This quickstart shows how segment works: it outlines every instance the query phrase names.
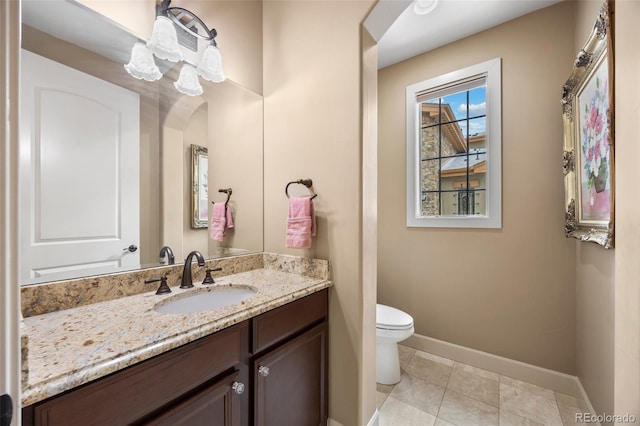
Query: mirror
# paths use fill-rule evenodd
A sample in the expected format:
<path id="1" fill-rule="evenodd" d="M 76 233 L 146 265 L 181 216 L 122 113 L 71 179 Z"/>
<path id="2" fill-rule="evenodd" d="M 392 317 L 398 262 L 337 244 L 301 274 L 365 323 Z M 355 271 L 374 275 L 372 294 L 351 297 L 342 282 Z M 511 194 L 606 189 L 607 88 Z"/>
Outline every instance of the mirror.
<path id="1" fill-rule="evenodd" d="M 24 0 L 22 4 L 22 54 L 36 62 L 23 62 L 21 84 L 27 100 L 21 99 L 21 117 L 31 117 L 30 123 L 21 122 L 20 205 L 21 285 L 157 266 L 163 263 L 158 253 L 163 246 L 171 247 L 178 264 L 191 250 L 200 250 L 207 259 L 263 251 L 262 96 L 228 79 L 220 84 L 201 80 L 205 94 L 193 97 L 180 94 L 173 86 L 181 64 L 157 62 L 165 77 L 155 82 L 136 80 L 122 66 L 128 62 L 132 45 L 139 39 L 106 17 L 71 0 Z M 226 201 L 227 194 L 217 192 L 219 188 L 233 188 L 233 196 L 229 201 L 235 226 L 222 241 L 211 240 L 208 230 L 211 219 L 211 202 Z M 206 188 L 213 188 L 199 201 L 197 228 L 192 205 L 193 183 L 192 144 L 204 148 L 209 153 L 198 161 L 199 197 Z M 69 74 L 65 83 L 74 89 L 43 90 L 36 78 L 48 79 Z M 94 251 L 94 245 L 105 240 L 111 244 L 98 259 L 83 256 L 73 261 L 72 246 L 83 255 Z M 137 105 L 135 113 L 117 111 L 119 104 Z M 90 87 L 79 96 L 74 86 L 80 81 Z M 134 232 L 127 238 L 123 233 L 130 221 Z M 91 115 L 94 110 L 103 111 L 102 119 Z M 28 73 L 41 68 L 40 77 Z M 23 114 L 24 107 L 38 113 Z M 47 145 L 53 139 L 58 145 Z M 121 126 L 127 120 L 129 127 Z M 124 139 L 133 136 L 133 142 Z"/>

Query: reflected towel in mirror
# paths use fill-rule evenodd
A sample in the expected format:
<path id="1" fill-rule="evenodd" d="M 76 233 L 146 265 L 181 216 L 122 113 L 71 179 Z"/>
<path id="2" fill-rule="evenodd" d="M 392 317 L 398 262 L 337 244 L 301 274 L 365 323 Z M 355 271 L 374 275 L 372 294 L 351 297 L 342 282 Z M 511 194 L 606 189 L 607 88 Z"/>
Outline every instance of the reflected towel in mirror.
<path id="1" fill-rule="evenodd" d="M 213 207 L 211 224 L 210 231 L 210 238 L 217 241 L 222 241 L 224 238 L 225 230 L 234 227 L 231 210 L 227 203 L 214 203 Z"/>

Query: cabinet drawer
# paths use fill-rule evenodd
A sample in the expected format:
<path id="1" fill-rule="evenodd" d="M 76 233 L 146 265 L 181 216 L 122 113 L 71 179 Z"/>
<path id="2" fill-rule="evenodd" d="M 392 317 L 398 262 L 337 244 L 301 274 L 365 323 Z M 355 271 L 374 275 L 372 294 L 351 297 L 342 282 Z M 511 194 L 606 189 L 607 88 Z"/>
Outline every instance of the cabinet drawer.
<path id="1" fill-rule="evenodd" d="M 252 321 L 253 336 L 252 349 L 254 354 L 259 352 L 282 340 L 294 335 L 314 324 L 325 319 L 328 311 L 328 291 L 326 289 L 308 296 L 255 317 Z"/>
<path id="2" fill-rule="evenodd" d="M 249 323 L 245 322 L 224 330 L 130 367 L 117 373 L 95 381 L 73 391 L 38 404 L 34 408 L 34 425 L 62 425 L 67 426 L 108 425 L 112 426 L 130 424 L 180 397 L 187 392 L 239 364 L 242 360 L 241 347 L 241 340 L 247 329 Z"/>

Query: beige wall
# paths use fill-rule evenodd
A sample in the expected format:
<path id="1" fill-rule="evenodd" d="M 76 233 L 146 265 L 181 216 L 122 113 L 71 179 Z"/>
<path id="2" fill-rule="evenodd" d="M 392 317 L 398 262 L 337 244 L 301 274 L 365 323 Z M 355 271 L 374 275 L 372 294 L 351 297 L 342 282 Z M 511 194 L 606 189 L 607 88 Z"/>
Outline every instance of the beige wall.
<path id="1" fill-rule="evenodd" d="M 615 276 L 614 272 L 615 254 L 618 250 L 606 250 L 595 244 L 580 243 L 576 241 L 576 294 L 577 316 L 577 374 L 597 413 L 613 413 L 614 361 L 614 288 Z M 592 31 L 602 1 L 583 1 L 575 2 L 574 56 L 583 47 Z"/>
<path id="2" fill-rule="evenodd" d="M 185 8 L 193 12 L 203 20 L 208 26 L 216 29 L 218 33 L 216 40 L 222 55 L 223 67 L 226 77 L 243 86 L 262 95 L 262 1 L 250 0 L 180 0 L 173 2 L 171 6 L 177 6 Z"/>
<path id="3" fill-rule="evenodd" d="M 188 251 L 178 254 L 178 262 L 184 259 L 190 251 L 195 250 L 199 251 L 207 257 L 209 252 L 208 248 L 209 236 L 208 228 L 200 228 L 196 229 L 192 228 L 192 218 L 193 214 L 192 205 L 192 150 L 191 145 L 197 145 L 208 148 L 208 143 L 207 136 L 209 132 L 208 108 L 208 104 L 205 102 L 196 109 L 190 117 L 183 130 L 182 169 L 182 185 L 184 197 L 182 205 L 183 211 L 182 229 L 183 241 L 183 247 Z M 210 165 L 212 157 L 209 157 Z"/>
<path id="4" fill-rule="evenodd" d="M 570 374 L 576 374 L 575 243 L 564 237 L 564 194 L 561 164 L 563 132 L 560 110 L 561 88 L 571 70 L 574 55 L 572 2 L 563 2 L 379 71 L 378 301 L 406 310 L 415 318 L 416 333 Z M 406 228 L 405 220 L 405 86 L 490 59 L 502 57 L 502 97 L 503 227 L 498 230 Z"/>
<path id="5" fill-rule="evenodd" d="M 363 335 L 369 335 L 374 323 L 364 325 L 362 261 L 361 103 L 361 42 L 360 25 L 374 1 L 265 1 L 264 6 L 265 185 L 265 251 L 330 259 L 333 286 L 330 297 L 329 388 L 330 417 L 346 426 L 365 425 L 371 416 L 372 403 L 362 404 L 362 399 L 373 395 L 371 378 L 375 374 L 368 362 L 374 354 L 363 348 Z M 287 202 L 284 192 L 287 182 L 300 178 L 313 178 L 313 189 L 319 194 L 315 201 L 318 233 L 310 250 L 285 249 Z"/>
<path id="6" fill-rule="evenodd" d="M 210 190 L 209 199 L 216 202 L 225 202 L 226 194 L 217 192 L 221 188 L 232 188 L 233 192 L 229 202 L 233 215 L 235 228 L 226 231 L 224 240 L 220 242 L 209 239 L 209 254 L 216 254 L 227 248 L 232 248 L 253 252 L 263 251 L 263 210 L 264 206 L 263 187 L 263 98 L 255 93 L 232 84 L 226 84 L 205 88 L 209 106 L 209 136 L 208 140 L 210 168 L 209 173 Z"/>
<path id="7" fill-rule="evenodd" d="M 615 103 L 616 127 L 616 227 L 615 272 L 615 311 L 614 315 L 615 329 L 615 358 L 614 413 L 619 414 L 628 413 L 640 418 L 640 264 L 640 228 L 637 223 L 640 216 L 640 202 L 637 185 L 640 180 L 640 170 L 637 165 L 640 152 L 638 137 L 640 118 L 640 76 L 638 72 L 640 61 L 640 52 L 638 48 L 638 25 L 637 18 L 640 14 L 640 1 L 616 1 L 615 42 L 615 72 L 616 98 Z"/>

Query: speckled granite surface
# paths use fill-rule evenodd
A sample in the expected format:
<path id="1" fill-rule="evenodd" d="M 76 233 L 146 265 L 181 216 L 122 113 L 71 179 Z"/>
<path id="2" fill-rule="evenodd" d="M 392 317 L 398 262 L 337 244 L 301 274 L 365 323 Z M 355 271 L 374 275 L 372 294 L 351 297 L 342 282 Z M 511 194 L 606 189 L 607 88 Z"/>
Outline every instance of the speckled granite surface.
<path id="1" fill-rule="evenodd" d="M 319 271 L 329 271 L 328 262 L 285 256 L 268 255 L 266 262 L 261 253 L 255 269 L 230 274 L 231 267 L 210 286 L 197 285 L 192 289 L 183 290 L 172 286 L 173 292 L 167 295 L 155 295 L 157 283 L 144 288 L 146 292 L 83 305 L 33 316 L 24 319 L 23 331 L 28 347 L 23 353 L 28 369 L 23 375 L 22 405 L 26 406 L 73 388 L 245 320 L 272 309 L 331 286 L 328 275 L 322 275 Z M 154 307 L 170 299 L 203 291 L 213 291 L 227 285 L 250 286 L 257 291 L 253 297 L 239 304 L 207 311 L 188 314 L 166 314 L 155 312 Z M 114 285 L 109 276 L 95 277 L 98 287 Z M 204 278 L 203 267 L 194 272 L 194 283 Z M 69 282 L 61 282 L 52 287 L 54 293 Z M 59 300 L 54 296 L 44 295 L 49 300 Z M 120 276 L 120 282 L 128 281 Z M 64 304 L 57 304 L 58 310 Z M 38 290 L 45 293 L 47 289 Z"/>
<path id="2" fill-rule="evenodd" d="M 163 266 L 125 272 L 26 286 L 21 288 L 21 308 L 24 317 L 28 317 L 120 298 L 146 292 L 153 288 L 155 284 L 145 284 L 146 280 L 166 275 L 170 287 L 179 285 L 183 269 L 183 264 Z M 208 260 L 205 267 L 197 267 L 195 261 L 192 265 L 193 276 L 194 280 L 204 278 L 204 269 L 222 267 L 222 271 L 217 273 L 226 275 L 263 268 L 263 253 L 256 254 Z"/>
<path id="3" fill-rule="evenodd" d="M 149 291 L 154 288 L 154 284 L 144 284 L 146 280 L 166 275 L 170 287 L 178 286 L 182 277 L 183 264 L 164 266 L 132 271 L 21 287 L 21 296 L 22 314 L 26 317 L 112 300 Z M 329 279 L 329 262 L 325 260 L 304 258 L 295 256 L 266 253 L 253 254 L 208 260 L 205 267 L 198 267 L 194 261 L 192 265 L 193 280 L 204 279 L 205 269 L 221 267 L 222 271 L 213 273 L 213 277 L 232 274 L 264 268 L 299 274 L 304 276 Z"/>

